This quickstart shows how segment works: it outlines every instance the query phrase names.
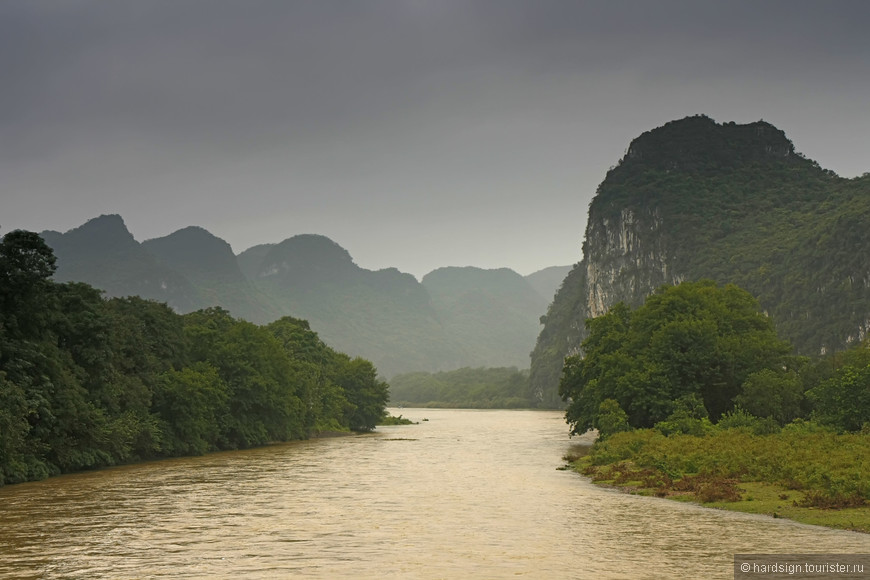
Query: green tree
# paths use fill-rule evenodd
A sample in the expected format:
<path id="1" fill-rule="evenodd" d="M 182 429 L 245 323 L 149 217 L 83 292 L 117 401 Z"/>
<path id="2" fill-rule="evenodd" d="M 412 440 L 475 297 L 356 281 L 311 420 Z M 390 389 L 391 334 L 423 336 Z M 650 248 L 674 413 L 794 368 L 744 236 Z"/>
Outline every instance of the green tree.
<path id="1" fill-rule="evenodd" d="M 663 286 L 635 311 L 620 303 L 603 316 L 587 321 L 588 337 L 582 344 L 583 355 L 566 358 L 560 389 L 561 398 L 568 402 L 566 417 L 573 433 L 579 434 L 595 426 L 602 401 L 613 398 L 627 414 L 629 423 L 632 427 L 649 427 L 668 418 L 675 409 L 675 400 L 696 395 L 702 402 L 709 417 L 718 417 L 733 407 L 734 400 L 748 376 L 764 368 L 777 368 L 791 350 L 789 344 L 778 339 L 769 318 L 760 313 L 757 302 L 746 292 L 732 285 L 720 287 L 707 280 L 675 286 Z"/>
<path id="2" fill-rule="evenodd" d="M 112 298 L 105 303 L 110 322 L 109 343 L 113 354 L 111 367 L 105 379 L 93 393 L 107 414 L 115 452 L 125 460 L 148 457 L 163 454 L 162 444 L 163 434 L 157 417 L 152 411 L 153 398 L 163 376 L 171 370 L 179 370 L 187 365 L 187 346 L 183 330 L 183 319 L 165 304 L 136 297 Z"/>
<path id="3" fill-rule="evenodd" d="M 864 425 L 870 424 L 870 364 L 860 367 L 849 365 L 838 370 L 833 378 L 829 379 L 807 392 L 807 396 L 813 401 L 815 407 L 813 418 L 819 423 L 833 427 L 841 431 L 860 431 Z"/>
<path id="4" fill-rule="evenodd" d="M 268 325 L 267 329 L 278 339 L 290 358 L 292 366 L 298 378 L 300 389 L 300 394 L 306 410 L 305 419 L 305 428 L 309 432 L 348 430 L 347 417 L 351 415 L 352 407 L 348 401 L 343 390 L 336 382 L 337 367 L 341 359 L 338 353 L 321 341 L 316 332 L 312 331 L 307 321 L 290 317 L 284 317 Z"/>
<path id="5" fill-rule="evenodd" d="M 160 378 L 154 398 L 153 408 L 162 422 L 162 451 L 168 455 L 200 455 L 218 448 L 222 427 L 222 422 L 228 411 L 228 397 L 227 386 L 221 379 L 216 369 L 207 363 L 202 362 L 178 371 L 171 369 L 165 372 Z"/>
<path id="6" fill-rule="evenodd" d="M 306 437 L 304 407 L 298 392 L 300 382 L 288 356 L 278 340 L 266 328 L 232 318 L 227 311 L 219 308 L 212 308 L 185 316 L 193 360 L 207 362 L 217 369 L 220 377 L 227 385 L 229 413 L 225 421 L 225 447 L 249 447 L 277 440 Z"/>
<path id="7" fill-rule="evenodd" d="M 156 456 L 204 453 L 215 449 L 243 447 L 307 436 L 314 427 L 371 429 L 383 413 L 387 392 L 370 362 L 337 353 L 319 340 L 304 321 L 287 318 L 270 329 L 235 319 L 218 307 L 180 316 L 164 304 L 133 297 L 104 300 L 101 291 L 81 283 L 56 284 L 50 278 L 54 270 L 54 255 L 38 235 L 17 230 L 0 240 L 0 485 Z"/>
<path id="8" fill-rule="evenodd" d="M 711 431 L 712 425 L 703 402 L 695 392 L 677 399 L 674 403 L 674 411 L 663 421 L 656 423 L 655 428 L 665 435 L 669 435 L 677 433 L 697 436 L 701 436 Z"/>
<path id="9" fill-rule="evenodd" d="M 735 403 L 751 415 L 762 418 L 773 418 L 780 426 L 784 426 L 802 415 L 802 402 L 804 397 L 802 381 L 795 370 L 769 369 L 762 369 L 748 376 L 742 387 L 742 391 L 735 399 Z"/>
<path id="10" fill-rule="evenodd" d="M 50 291 L 52 286 L 51 277 L 55 271 L 55 258 L 52 251 L 38 234 L 22 230 L 16 230 L 6 234 L 0 242 L 0 320 L 5 328 L 6 334 L 12 338 L 24 337 L 33 338 L 44 332 L 47 325 L 44 301 L 46 293 Z"/>
<path id="11" fill-rule="evenodd" d="M 0 370 L 4 375 L 5 388 L 0 396 L 13 412 L 7 416 L 11 431 L 4 439 L 6 465 L 0 467 L 5 479 L 18 480 L 33 479 L 67 471 L 104 465 L 113 459 L 102 448 L 103 437 L 100 428 L 100 412 L 92 403 L 85 385 L 88 373 L 79 365 L 70 344 L 64 342 L 65 322 L 84 319 L 64 298 L 69 294 L 92 297 L 90 288 L 83 285 L 69 287 L 56 285 L 49 279 L 55 270 L 55 256 L 38 234 L 17 230 L 5 235 L 0 243 Z M 69 305 L 70 313 L 62 310 Z"/>
<path id="12" fill-rule="evenodd" d="M 0 371 L 0 485 L 28 480 L 28 458 L 26 452 L 30 426 L 27 420 L 28 404 L 24 390 L 18 385 L 7 380 L 4 372 Z"/>
<path id="13" fill-rule="evenodd" d="M 538 406 L 538 401 L 531 399 L 528 394 L 528 384 L 529 372 L 519 370 L 515 367 L 473 368 L 466 367 L 451 371 L 442 371 L 434 374 L 422 372 L 410 373 L 394 376 L 390 381 L 390 399 L 395 404 L 422 405 L 436 407 L 484 408 L 529 408 Z"/>
<path id="14" fill-rule="evenodd" d="M 365 431 L 373 430 L 385 412 L 386 404 L 388 400 L 388 384 L 378 379 L 376 370 L 370 361 L 358 357 L 353 359 L 343 355 L 344 361 L 340 365 L 336 379 L 337 384 L 342 388 L 350 405 L 350 412 L 347 418 L 347 423 L 352 430 Z"/>
<path id="15" fill-rule="evenodd" d="M 599 438 L 604 439 L 615 433 L 629 431 L 631 428 L 628 422 L 628 416 L 615 399 L 605 399 L 599 407 L 599 411 L 596 420 L 596 427 L 599 433 Z"/>

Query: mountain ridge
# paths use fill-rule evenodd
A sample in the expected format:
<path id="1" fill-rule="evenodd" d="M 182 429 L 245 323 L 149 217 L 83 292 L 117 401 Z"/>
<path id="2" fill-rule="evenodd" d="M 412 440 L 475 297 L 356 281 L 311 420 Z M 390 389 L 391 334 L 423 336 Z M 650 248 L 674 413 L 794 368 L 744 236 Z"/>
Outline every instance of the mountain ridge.
<path id="1" fill-rule="evenodd" d="M 59 282 L 82 281 L 104 290 L 108 296 L 138 295 L 144 298 L 165 302 L 178 310 L 192 309 L 197 302 L 196 292 L 189 280 L 174 270 L 162 264 L 135 240 L 119 215 L 109 214 L 93 218 L 80 226 L 63 233 L 48 231 L 41 234 L 57 257 L 57 270 L 54 277 Z M 126 264 L 125 268 L 118 268 L 117 264 Z"/>
<path id="2" fill-rule="evenodd" d="M 327 237 L 317 234 L 297 234 L 277 243 L 254 246 L 236 255 L 225 241 L 198 226 L 189 226 L 162 237 L 136 242 L 119 215 L 103 215 L 65 233 L 46 231 L 41 233 L 58 257 L 58 281 L 84 281 L 104 290 L 108 296 L 136 295 L 163 302 L 182 313 L 212 306 L 224 307 L 234 315 L 262 325 L 285 315 L 304 319 L 334 348 L 372 360 L 386 377 L 401 372 L 451 370 L 468 366 L 516 366 L 525 369 L 547 302 L 522 276 L 506 268 L 493 270 L 446 267 L 444 272 L 463 272 L 457 288 L 432 296 L 428 287 L 412 275 L 391 267 L 373 271 L 359 267 L 346 249 Z M 479 309 L 468 304 L 471 295 Z M 480 286 L 488 279 L 488 288 Z M 488 314 L 477 314 L 483 308 Z"/>

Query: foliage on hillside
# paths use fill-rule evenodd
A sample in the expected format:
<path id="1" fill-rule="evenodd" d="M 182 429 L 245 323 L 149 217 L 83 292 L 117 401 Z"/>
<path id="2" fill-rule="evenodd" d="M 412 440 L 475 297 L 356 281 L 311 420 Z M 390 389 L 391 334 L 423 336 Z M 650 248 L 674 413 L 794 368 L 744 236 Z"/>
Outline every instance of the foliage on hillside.
<path id="1" fill-rule="evenodd" d="M 412 276 L 392 268 L 371 272 L 356 265 L 347 251 L 323 236 L 295 236 L 271 248 L 263 258 L 253 283 L 289 314 L 305 317 L 329 343 L 372 359 L 387 377 L 414 370 L 434 371 L 486 363 L 490 366 L 517 364 L 526 361 L 539 327 L 537 319 L 547 304 L 520 275 L 510 270 L 484 270 L 476 268 L 443 268 L 430 273 L 420 283 Z"/>
<path id="2" fill-rule="evenodd" d="M 306 318 L 323 338 L 338 349 L 356 353 L 373 360 L 384 376 L 391 376 L 401 370 L 461 366 L 467 356 L 446 334 L 429 302 L 427 293 L 411 275 L 392 270 L 373 272 L 362 269 L 351 263 L 342 274 L 328 264 L 320 264 L 324 272 L 279 271 L 255 282 L 257 286 L 283 308 L 288 315 Z"/>
<path id="3" fill-rule="evenodd" d="M 845 180 L 798 154 L 782 131 L 764 122 L 743 125 L 719 124 L 700 116 L 674 121 L 634 139 L 621 163 L 610 170 L 590 205 L 583 260 L 557 294 L 532 358 L 532 389 L 546 397 L 555 391 L 562 358 L 577 351 L 585 334 L 583 323 L 590 309 L 590 281 L 576 270 L 615 273 L 612 287 L 598 287 L 607 293 L 607 306 L 621 301 L 635 307 L 660 284 L 708 278 L 721 284 L 733 283 L 753 294 L 773 320 L 782 337 L 790 341 L 802 355 L 812 355 L 841 350 L 863 338 L 870 326 L 870 175 Z M 623 257 L 601 251 L 624 227 L 626 240 Z"/>
<path id="4" fill-rule="evenodd" d="M 505 368 L 464 368 L 452 371 L 433 373 L 418 372 L 397 375 L 390 382 L 390 401 L 392 406 L 399 405 L 418 407 L 467 408 L 529 408 L 535 405 L 527 395 L 528 372 L 518 370 L 514 367 Z"/>
<path id="5" fill-rule="evenodd" d="M 571 270 L 573 266 L 551 266 L 525 276 L 526 281 L 537 291 L 540 296 L 544 298 L 547 304 L 551 303 L 556 293 Z"/>
<path id="6" fill-rule="evenodd" d="M 530 385 L 530 396 L 543 407 L 560 408 L 562 404 L 557 387 L 559 383 L 565 358 L 569 353 L 572 345 L 579 345 L 584 328 L 585 316 L 585 283 L 586 271 L 582 264 L 575 265 L 568 274 L 545 314 L 540 320 L 543 326 L 534 349 L 531 354 Z"/>
<path id="7" fill-rule="evenodd" d="M 162 264 L 136 241 L 127 229 L 121 217 L 117 215 L 103 215 L 91 220 L 79 227 L 62 234 L 57 232 L 43 232 L 42 236 L 52 249 L 57 260 L 54 278 L 56 282 L 84 282 L 105 292 L 107 296 L 114 297 L 133 295 L 166 302 L 183 313 L 197 308 L 198 302 L 196 290 L 183 274 Z"/>
<path id="8" fill-rule="evenodd" d="M 280 317 L 281 309 L 268 297 L 251 283 L 243 273 L 240 264 L 228 243 L 200 227 L 188 227 L 161 238 L 147 240 L 141 243 L 141 248 L 151 254 L 164 266 L 182 274 L 196 292 L 196 305 L 189 309 L 178 309 L 182 313 L 197 309 L 218 306 L 229 311 L 235 316 L 257 324 L 264 324 Z"/>
<path id="9" fill-rule="evenodd" d="M 204 453 L 212 450 L 241 448 L 305 437 L 322 429 L 372 430 L 384 412 L 388 391 L 370 362 L 338 353 L 321 342 L 304 321 L 285 317 L 266 327 L 236 319 L 223 309 L 211 308 L 180 316 L 164 304 L 135 297 L 104 299 L 100 291 L 81 283 L 57 283 L 50 280 L 55 268 L 55 257 L 38 234 L 17 230 L 6 235 L 0 243 L 0 485 L 147 458 Z"/>

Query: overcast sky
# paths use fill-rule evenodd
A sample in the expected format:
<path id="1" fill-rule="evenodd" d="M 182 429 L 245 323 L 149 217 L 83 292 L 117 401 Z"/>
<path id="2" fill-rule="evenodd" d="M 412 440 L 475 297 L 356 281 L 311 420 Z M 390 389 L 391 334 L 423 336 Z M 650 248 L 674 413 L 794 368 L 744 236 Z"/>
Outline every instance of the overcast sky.
<path id="1" fill-rule="evenodd" d="M 2 0 L 0 12 L 0 234 L 15 229 L 67 231 L 102 213 L 119 213 L 138 241 L 163 236 L 189 225 L 201 226 L 230 243 L 236 252 L 303 233 L 325 234 L 347 249 L 362 268 L 394 267 L 419 276 L 439 266 L 511 267 L 521 273 L 579 261 L 588 204 L 609 167 L 617 163 L 634 137 L 669 121 L 702 112 L 719 122 L 767 120 L 785 131 L 800 152 L 848 178 L 870 171 L 870 1 L 710 1 L 316 0 Z"/>

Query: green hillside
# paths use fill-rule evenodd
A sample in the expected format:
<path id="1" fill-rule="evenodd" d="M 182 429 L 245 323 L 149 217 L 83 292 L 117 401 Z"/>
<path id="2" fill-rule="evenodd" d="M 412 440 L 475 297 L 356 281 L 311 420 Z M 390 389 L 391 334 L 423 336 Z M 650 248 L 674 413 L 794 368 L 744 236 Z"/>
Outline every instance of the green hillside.
<path id="1" fill-rule="evenodd" d="M 242 272 L 238 261 L 229 244 L 200 227 L 190 226 L 164 237 L 143 241 L 141 246 L 162 264 L 185 276 L 197 292 L 197 308 L 221 306 L 241 318 L 259 324 L 265 324 L 279 317 L 282 311 L 279 306 L 252 284 Z"/>
<path id="2" fill-rule="evenodd" d="M 800 354 L 817 355 L 842 350 L 865 336 L 870 326 L 870 175 L 845 180 L 798 153 L 782 131 L 762 121 L 745 125 L 719 124 L 702 115 L 668 123 L 635 139 L 619 164 L 608 172 L 589 208 L 582 262 L 576 265 L 550 307 L 532 359 L 531 388 L 541 401 L 556 402 L 555 390 L 564 356 L 576 352 L 585 334 L 584 320 L 601 314 L 620 300 L 636 307 L 659 285 L 707 278 L 744 287 L 758 299 L 782 337 L 791 341 Z"/>
<path id="3" fill-rule="evenodd" d="M 451 267 L 437 269 L 423 277 L 422 284 L 431 296 L 433 307 L 447 334 L 466 352 L 476 353 L 491 366 L 526 366 L 530 350 L 540 329 L 539 317 L 546 310 L 547 301 L 519 274 L 507 268 L 491 270 L 469 267 Z"/>

